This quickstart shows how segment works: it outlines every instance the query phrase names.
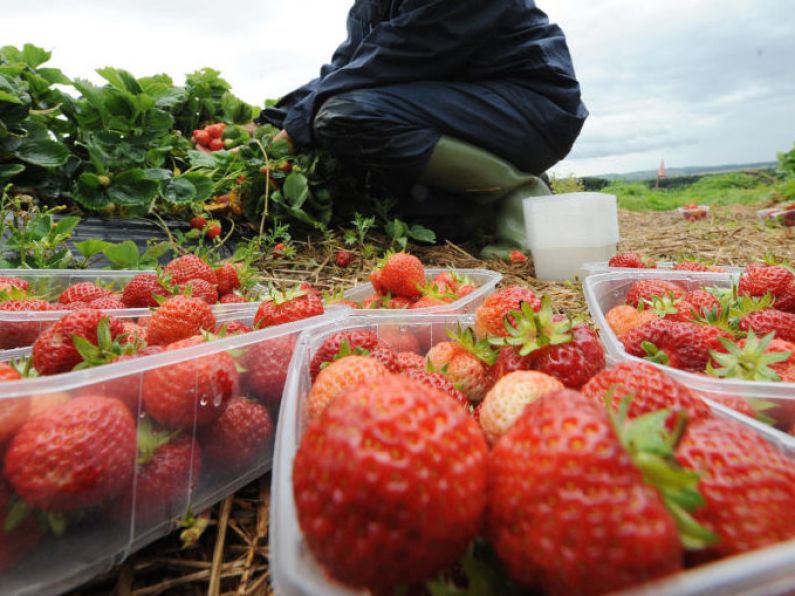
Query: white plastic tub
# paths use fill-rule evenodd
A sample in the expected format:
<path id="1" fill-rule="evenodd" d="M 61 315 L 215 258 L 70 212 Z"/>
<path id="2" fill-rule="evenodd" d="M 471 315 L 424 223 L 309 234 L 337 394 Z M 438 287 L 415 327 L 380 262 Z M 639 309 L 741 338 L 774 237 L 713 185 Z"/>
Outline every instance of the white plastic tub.
<path id="1" fill-rule="evenodd" d="M 287 381 L 277 430 L 271 489 L 270 522 L 270 562 L 275 592 L 283 596 L 349 596 L 366 593 L 353 590 L 327 577 L 304 544 L 297 518 L 292 487 L 292 468 L 303 430 L 304 403 L 311 386 L 309 367 L 311 357 L 326 336 L 345 330 L 362 329 L 375 331 L 380 337 L 397 329 L 416 334 L 424 351 L 434 344 L 448 339 L 446 331 L 458 325 L 467 326 L 475 323 L 472 316 L 409 316 L 405 315 L 355 316 L 317 327 L 302 335 L 297 344 L 293 362 Z M 795 589 L 795 540 L 776 546 L 687 571 L 652 584 L 636 587 L 631 592 L 636 594 L 709 595 L 720 593 L 733 595 L 785 593 Z M 759 430 L 770 442 L 795 460 L 795 446 L 781 441 L 780 434 L 763 427 Z M 713 408 L 718 415 L 724 415 L 724 409 Z M 740 417 L 741 422 L 747 422 L 748 418 Z"/>
<path id="2" fill-rule="evenodd" d="M 678 283 L 688 290 L 707 286 L 730 287 L 737 281 L 738 275 L 733 273 L 700 273 L 635 269 L 602 273 L 587 277 L 583 285 L 585 296 L 591 316 L 598 329 L 610 361 L 614 362 L 643 360 L 626 353 L 621 342 L 608 325 L 604 315 L 613 307 L 623 303 L 628 290 L 635 281 L 642 279 L 660 279 Z M 757 382 L 732 379 L 723 379 L 688 372 L 654 363 L 673 377 L 706 398 L 718 395 L 727 395 L 766 400 L 776 404 L 776 408 L 766 413 L 776 419 L 783 415 L 790 416 L 790 411 L 795 408 L 795 383 Z M 795 448 L 795 436 L 773 429 L 769 429 L 783 442 Z M 747 417 L 731 410 L 731 415 L 749 422 Z M 764 427 L 759 423 L 751 421 L 756 427 Z"/>
<path id="3" fill-rule="evenodd" d="M 502 274 L 486 269 L 455 269 L 454 272 L 471 280 L 476 287 L 472 293 L 448 304 L 416 309 L 411 309 L 411 313 L 422 314 L 461 314 L 474 312 L 476 309 L 495 288 L 502 278 Z M 372 285 L 368 282 L 356 286 L 344 292 L 344 297 L 349 300 L 360 302 L 375 292 Z M 388 313 L 405 312 L 401 309 L 385 309 L 362 309 L 356 314 L 367 315 L 378 315 Z M 426 281 L 431 281 L 436 275 L 450 270 L 441 268 L 425 268 Z"/>
<path id="4" fill-rule="evenodd" d="M 191 437 L 190 460 L 200 462 L 197 475 L 179 481 L 175 497 L 169 501 L 158 500 L 154 514 L 142 515 L 138 507 L 142 490 L 137 469 L 113 499 L 94 504 L 81 520 L 70 522 L 63 536 L 44 535 L 33 550 L 11 568 L 0 572 L 0 594 L 42 595 L 62 593 L 109 569 L 133 552 L 173 530 L 188 508 L 199 513 L 269 470 L 272 462 L 272 441 L 249 461 L 236 468 L 228 461 L 212 464 L 207 457 L 208 442 L 215 439 L 211 422 L 202 421 L 202 408 L 216 407 L 224 398 L 211 390 L 194 408 L 190 423 L 182 423 L 179 437 Z M 0 384 L 0 412 L 15 403 L 26 407 L 53 408 L 82 396 L 92 395 L 108 401 L 124 398 L 134 426 L 153 417 L 144 399 L 146 384 L 165 375 L 180 364 L 203 358 L 231 358 L 239 376 L 239 388 L 234 394 L 256 400 L 268 409 L 275 428 L 283 389 L 278 378 L 270 383 L 267 395 L 255 389 L 250 376 L 261 366 L 286 374 L 289 368 L 294 345 L 302 331 L 346 316 L 350 309 L 335 307 L 321 316 L 177 350 L 85 370 Z M 207 370 L 205 359 L 200 367 L 180 371 L 180 377 L 171 381 L 207 392 L 208 383 L 197 369 Z M 237 320 L 250 325 L 253 317 L 228 315 L 226 320 Z M 41 406 L 45 394 L 58 403 Z"/>

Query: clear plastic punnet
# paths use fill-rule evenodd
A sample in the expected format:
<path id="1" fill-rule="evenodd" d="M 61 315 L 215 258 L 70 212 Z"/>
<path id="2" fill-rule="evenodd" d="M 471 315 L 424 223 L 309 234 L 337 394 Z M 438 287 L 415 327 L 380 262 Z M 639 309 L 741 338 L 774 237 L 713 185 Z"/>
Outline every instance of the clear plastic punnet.
<path id="1" fill-rule="evenodd" d="M 305 404 L 311 385 L 309 366 L 312 356 L 327 335 L 357 329 L 375 331 L 379 337 L 390 341 L 398 334 L 413 334 L 420 354 L 436 343 L 448 340 L 447 330 L 460 326 L 474 325 L 474 317 L 450 315 L 410 316 L 405 313 L 364 317 L 356 315 L 314 328 L 303 334 L 297 344 L 293 362 L 286 384 L 277 432 L 272 475 L 270 515 L 270 562 L 275 592 L 284 596 L 350 596 L 368 593 L 354 590 L 328 577 L 312 556 L 304 542 L 298 522 L 292 487 L 292 467 L 305 425 Z M 633 587 L 632 594 L 663 594 L 690 596 L 721 593 L 731 595 L 787 593 L 795 589 L 795 539 L 772 547 L 689 570 L 654 583 Z M 781 435 L 761 425 L 760 434 L 789 457 L 795 461 L 795 447 L 781 440 Z M 725 408 L 717 407 L 713 409 L 717 415 L 726 415 Z M 748 424 L 749 418 L 740 416 L 739 421 Z"/>
<path id="2" fill-rule="evenodd" d="M 473 313 L 476 309 L 495 288 L 502 278 L 502 274 L 486 269 L 454 269 L 453 271 L 463 277 L 469 278 L 476 287 L 473 292 L 449 304 L 411 310 L 412 313 L 421 314 L 458 314 Z M 361 302 L 374 292 L 372 285 L 368 282 L 356 286 L 344 292 L 344 297 L 348 300 Z M 362 309 L 358 314 L 370 316 L 402 311 L 393 309 Z M 440 268 L 425 268 L 426 281 L 431 281 L 434 276 L 449 270 Z"/>
<path id="3" fill-rule="evenodd" d="M 53 301 L 68 287 L 77 283 L 86 282 L 99 283 L 102 287 L 117 291 L 121 291 L 126 283 L 135 276 L 142 273 L 153 273 L 153 271 L 131 270 L 38 270 L 0 269 L 0 277 L 14 277 L 27 281 L 38 296 Z M 66 309 L 44 311 L 0 311 L 0 351 L 32 345 L 39 334 L 70 311 Z M 226 314 L 252 315 L 256 312 L 259 302 L 216 304 L 211 307 L 217 317 Z M 137 318 L 150 314 L 150 308 L 127 308 L 125 309 L 107 309 L 103 312 L 124 318 Z M 257 285 L 255 291 L 260 292 L 266 288 Z"/>
<path id="4" fill-rule="evenodd" d="M 660 279 L 677 283 L 687 290 L 709 287 L 730 287 L 739 277 L 733 273 L 701 273 L 636 269 L 596 274 L 586 278 L 583 287 L 590 314 L 598 330 L 609 360 L 614 363 L 624 361 L 643 361 L 625 352 L 621 342 L 607 323 L 605 316 L 610 309 L 625 302 L 625 296 L 634 282 L 641 279 Z M 754 402 L 767 402 L 774 407 L 764 412 L 776 422 L 777 427 L 788 431 L 795 423 L 795 383 L 749 381 L 734 379 L 723 379 L 681 370 L 655 363 L 673 377 L 707 399 L 716 396 L 738 396 Z M 727 408 L 719 408 L 726 413 L 758 428 L 762 427 L 780 436 L 780 440 L 795 448 L 795 436 L 774 429 Z"/>
<path id="5" fill-rule="evenodd" d="M 644 271 L 644 269 L 621 267 L 610 267 L 607 261 L 602 261 L 598 262 L 593 262 L 585 263 L 582 268 L 584 278 L 585 277 L 602 273 L 615 272 L 623 272 Z M 659 261 L 655 263 L 656 269 L 647 269 L 650 271 L 673 271 L 676 263 L 671 261 Z M 725 272 L 737 276 L 741 275 L 744 271 L 744 267 L 726 266 L 722 266 Z M 695 272 L 689 271 L 685 273 L 702 274 L 711 274 L 716 272 Z"/>
<path id="6" fill-rule="evenodd" d="M 4 555 L 0 572 L 0 594 L 60 594 L 106 571 L 143 546 L 172 531 L 186 514 L 201 512 L 271 469 L 273 440 L 284 385 L 297 340 L 303 331 L 346 316 L 350 309 L 334 306 L 321 316 L 93 368 L 0 384 L 0 442 L 4 455 L 0 495 L 6 526 L 13 510 L 15 529 L 4 534 Z M 252 325 L 254 315 L 228 314 L 220 319 Z M 23 356 L 24 350 L 16 350 L 10 355 Z"/>

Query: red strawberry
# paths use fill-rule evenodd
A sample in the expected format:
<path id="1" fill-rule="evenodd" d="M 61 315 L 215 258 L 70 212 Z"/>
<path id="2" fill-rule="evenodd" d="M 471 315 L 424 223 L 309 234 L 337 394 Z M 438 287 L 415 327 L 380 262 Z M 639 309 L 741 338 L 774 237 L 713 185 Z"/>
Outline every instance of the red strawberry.
<path id="1" fill-rule="evenodd" d="M 160 281 L 156 275 L 152 273 L 141 273 L 132 278 L 125 287 L 122 294 L 122 301 L 128 308 L 146 308 L 159 306 L 154 296 L 167 296 L 171 294 Z"/>
<path id="2" fill-rule="evenodd" d="M 176 284 L 182 284 L 194 279 L 202 279 L 212 284 L 216 283 L 215 273 L 211 267 L 198 257 L 192 254 L 187 254 L 174 259 L 167 264 L 164 269 L 165 273 L 169 275 L 171 283 Z"/>
<path id="3" fill-rule="evenodd" d="M 676 412 L 683 411 L 687 413 L 689 421 L 710 416 L 710 411 L 707 405 L 686 387 L 651 364 L 632 362 L 623 362 L 599 373 L 583 386 L 582 393 L 588 397 L 596 404 L 602 405 L 606 397 L 610 393 L 612 408 L 617 408 L 622 400 L 628 396 L 632 396 L 629 406 L 628 414 L 629 418 L 635 418 L 644 414 L 666 409 Z"/>
<path id="4" fill-rule="evenodd" d="M 685 434 L 676 451 L 676 457 L 680 465 L 700 472 L 699 490 L 706 501 L 706 505 L 694 511 L 694 517 L 718 536 L 719 540 L 708 554 L 720 557 L 735 555 L 795 537 L 795 464 L 752 429 L 732 420 L 723 418 L 704 418 L 688 424 Z"/>
<path id="5" fill-rule="evenodd" d="M 397 363 L 400 372 L 404 372 L 413 369 L 425 370 L 425 359 L 415 352 L 397 352 Z"/>
<path id="6" fill-rule="evenodd" d="M 194 279 L 182 284 L 176 286 L 177 292 L 183 294 L 188 294 L 205 302 L 210 305 L 218 303 L 218 291 L 217 287 L 213 282 L 212 284 L 202 279 Z"/>
<path id="7" fill-rule="evenodd" d="M 152 315 L 147 326 L 147 343 L 154 345 L 165 345 L 197 335 L 203 330 L 210 331 L 215 330 L 216 320 L 209 305 L 203 299 L 181 295 L 169 297 Z"/>
<path id="8" fill-rule="evenodd" d="M 223 304 L 240 303 L 244 303 L 248 302 L 244 297 L 238 294 L 234 293 L 227 293 L 220 297 L 219 303 Z"/>
<path id="9" fill-rule="evenodd" d="M 635 282 L 630 288 L 625 299 L 625 303 L 637 308 L 640 303 L 646 303 L 651 304 L 655 298 L 661 298 L 665 296 L 670 296 L 674 299 L 680 299 L 686 292 L 677 284 L 663 280 L 653 279 L 643 279 Z"/>
<path id="10" fill-rule="evenodd" d="M 401 371 L 397 353 L 387 348 L 379 347 L 370 352 L 370 356 L 381 363 L 391 373 L 398 373 Z"/>
<path id="11" fill-rule="evenodd" d="M 412 307 L 417 303 L 413 303 L 411 299 L 405 297 L 399 296 L 387 296 L 383 305 L 384 308 L 391 309 L 406 309 Z"/>
<path id="12" fill-rule="evenodd" d="M 121 300 L 121 299 L 114 295 L 109 295 L 104 297 L 96 299 L 88 304 L 89 309 L 90 308 L 105 310 L 113 310 L 126 308 L 125 304 Z"/>
<path id="13" fill-rule="evenodd" d="M 741 295 L 756 297 L 761 297 L 769 293 L 775 298 L 785 294 L 790 283 L 795 279 L 795 275 L 791 272 L 783 267 L 777 266 L 770 266 L 759 263 L 751 263 L 746 268 L 740 279 L 738 292 Z"/>
<path id="14" fill-rule="evenodd" d="M 383 294 L 383 287 L 381 281 L 381 269 L 375 269 L 369 273 L 369 280 L 373 288 L 374 294 Z"/>
<path id="15" fill-rule="evenodd" d="M 18 370 L 5 362 L 0 362 L 0 382 L 13 381 L 21 379 L 22 377 Z"/>
<path id="16" fill-rule="evenodd" d="M 632 252 L 628 253 L 622 253 L 615 255 L 609 259 L 608 264 L 609 267 L 624 268 L 646 268 L 646 265 L 637 253 Z"/>
<path id="17" fill-rule="evenodd" d="M 466 396 L 460 391 L 455 386 L 445 375 L 424 370 L 417 368 L 411 368 L 401 371 L 405 376 L 419 382 L 436 388 L 440 390 L 451 397 L 462 406 L 468 409 L 469 402 Z"/>
<path id="18" fill-rule="evenodd" d="M 216 472 L 222 475 L 238 474 L 248 472 L 269 461 L 274 437 L 274 426 L 268 409 L 259 403 L 240 397 L 234 397 L 230 401 L 222 416 L 211 425 L 202 430 L 200 438 L 208 466 Z"/>
<path id="19" fill-rule="evenodd" d="M 135 460 L 136 438 L 135 422 L 129 411 L 119 401 L 96 396 L 81 396 L 28 420 L 14 437 L 5 456 L 4 473 L 18 494 L 31 506 L 47 511 L 65 511 L 95 507 L 108 502 L 121 493 L 132 490 L 133 469 Z"/>
<path id="20" fill-rule="evenodd" d="M 339 352 L 343 343 L 347 343 L 352 354 L 357 347 L 370 352 L 375 349 L 378 344 L 378 337 L 375 332 L 368 330 L 358 330 L 343 331 L 326 337 L 321 345 L 314 354 L 310 363 L 310 374 L 313 381 L 315 380 L 321 369 L 322 364 L 326 362 L 331 362 Z"/>
<path id="21" fill-rule="evenodd" d="M 23 279 L 17 278 L 16 277 L 0 276 L 0 292 L 7 291 L 13 288 L 15 288 L 26 292 L 29 288 L 29 282 Z"/>
<path id="22" fill-rule="evenodd" d="M 336 252 L 335 257 L 335 261 L 336 265 L 342 268 L 346 268 L 350 265 L 354 258 L 354 255 L 350 251 L 341 249 Z"/>
<path id="23" fill-rule="evenodd" d="M 233 335 L 248 333 L 253 330 L 248 325 L 236 320 L 216 324 L 215 334 L 227 337 Z"/>
<path id="24" fill-rule="evenodd" d="M 328 366 L 321 370 L 311 388 L 306 403 L 307 416 L 309 420 L 316 420 L 328 405 L 333 402 L 335 398 L 353 386 L 365 380 L 383 377 L 389 374 L 386 368 L 377 360 L 369 356 L 350 355 L 334 361 Z"/>
<path id="25" fill-rule="evenodd" d="M 747 399 L 737 395 L 709 394 L 705 394 L 705 397 L 745 415 L 755 419 L 757 418 L 757 412 Z"/>
<path id="26" fill-rule="evenodd" d="M 490 377 L 489 388 L 503 377 L 511 372 L 523 370 L 530 370 L 532 367 L 533 354 L 532 353 L 522 357 L 514 346 L 503 346 L 500 349 L 495 362 L 489 371 Z"/>
<path id="27" fill-rule="evenodd" d="M 68 311 L 81 310 L 92 308 L 89 303 L 81 301 L 76 301 L 63 305 L 59 304 L 53 308 L 57 310 L 64 310 Z"/>
<path id="28" fill-rule="evenodd" d="M 243 384 L 252 395 L 268 405 L 276 406 L 280 404 L 287 375 L 295 346 L 296 337 L 293 333 L 275 338 L 261 341 L 243 348 L 245 350 L 239 361 L 245 371 L 242 377 Z"/>
<path id="29" fill-rule="evenodd" d="M 191 488 L 196 485 L 202 466 L 202 452 L 197 442 L 187 435 L 153 431 L 151 426 L 140 422 L 135 492 L 131 491 L 121 497 L 114 509 L 117 515 L 123 519 L 129 517 L 132 509 L 133 493 L 135 497 L 135 527 L 140 530 L 183 515 L 189 504 Z"/>
<path id="30" fill-rule="evenodd" d="M 524 263 L 528 260 L 527 256 L 522 252 L 518 250 L 513 250 L 510 254 L 509 258 L 510 262 L 515 264 Z"/>
<path id="31" fill-rule="evenodd" d="M 215 124 L 206 125 L 205 129 L 210 136 L 211 139 L 219 139 L 221 138 L 225 128 L 225 123 L 215 123 Z"/>
<path id="32" fill-rule="evenodd" d="M 354 587 L 368 587 L 379 593 L 400 584 L 408 585 L 429 579 L 457 560 L 480 529 L 485 506 L 487 448 L 481 432 L 469 415 L 445 393 L 402 376 L 391 375 L 363 383 L 342 393 L 304 433 L 293 465 L 293 489 L 298 519 L 308 549 L 331 576 Z M 374 437 L 391 437 L 387 442 Z"/>
<path id="33" fill-rule="evenodd" d="M 419 289 L 425 282 L 425 272 L 421 261 L 415 256 L 402 252 L 388 255 L 381 270 L 380 277 L 380 283 L 384 292 L 397 296 L 412 298 L 421 294 Z"/>
<path id="34" fill-rule="evenodd" d="M 704 290 L 694 290 L 686 293 L 681 300 L 674 304 L 679 313 L 674 317 L 666 316 L 666 318 L 683 321 L 692 321 L 697 318 L 703 318 L 713 312 L 716 317 L 721 315 L 721 306 L 719 300 L 712 294 Z"/>
<path id="35" fill-rule="evenodd" d="M 408 306 L 412 310 L 424 308 L 428 308 L 445 305 L 449 303 L 432 296 L 423 296 Z"/>
<path id="36" fill-rule="evenodd" d="M 572 340 L 567 342 L 546 346 L 531 353 L 532 368 L 558 379 L 568 388 L 578 389 L 605 367 L 605 353 L 596 333 L 586 325 L 576 325 L 571 330 Z"/>
<path id="37" fill-rule="evenodd" d="M 473 404 L 482 400 L 489 386 L 489 366 L 493 364 L 497 355 L 489 349 L 487 345 L 475 342 L 471 332 L 462 332 L 456 336 L 456 341 L 441 342 L 432 347 L 425 356 L 431 370 L 445 374 L 467 397 Z"/>
<path id="38" fill-rule="evenodd" d="M 220 296 L 224 296 L 241 287 L 240 281 L 237 268 L 229 263 L 226 263 L 215 269 L 215 273 L 216 283 L 218 287 L 218 293 Z"/>
<path id="39" fill-rule="evenodd" d="M 142 374 L 138 373 L 127 375 L 119 376 L 92 384 L 78 391 L 78 395 L 102 395 L 119 401 L 125 405 L 134 417 L 138 416 L 140 410 Z M 131 360 L 141 357 L 160 353 L 165 349 L 160 346 L 151 346 L 132 354 L 124 354 L 115 359 L 114 362 L 122 362 Z"/>
<path id="40" fill-rule="evenodd" d="M 5 444 L 8 439 L 12 437 L 22 424 L 27 420 L 30 410 L 30 398 L 27 396 L 14 398 L 10 397 L 5 397 L 0 400 L 0 447 Z M 23 378 L 21 374 L 15 368 L 4 362 L 0 362 L 0 383 L 16 381 Z"/>
<path id="41" fill-rule="evenodd" d="M 411 352 L 418 353 L 422 352 L 421 338 L 410 329 L 400 325 L 390 325 L 382 324 L 379 329 L 379 346 L 390 349 L 398 353 L 403 352 Z"/>
<path id="42" fill-rule="evenodd" d="M 128 320 L 123 320 L 122 323 L 123 330 L 119 337 L 119 338 L 122 343 L 131 343 L 139 345 L 146 345 L 146 329 L 139 324 L 131 322 Z"/>
<path id="43" fill-rule="evenodd" d="M 70 371 L 83 360 L 73 340 L 73 336 L 82 337 L 95 346 L 99 344 L 98 329 L 101 320 L 108 320 L 110 336 L 112 340 L 124 332 L 123 323 L 97 310 L 89 309 L 84 309 L 68 313 L 52 326 L 39 335 L 32 347 L 32 359 L 34 367 L 41 375 L 50 375 Z"/>
<path id="44" fill-rule="evenodd" d="M 775 332 L 776 338 L 791 342 L 795 342 L 795 314 L 783 312 L 775 309 L 765 309 L 760 311 L 750 313 L 742 318 L 739 325 L 741 330 L 745 332 L 751 330 L 759 336 L 764 336 L 771 332 Z"/>
<path id="45" fill-rule="evenodd" d="M 81 302 L 90 303 L 100 298 L 106 297 L 112 293 L 110 290 L 98 287 L 96 284 L 89 282 L 82 282 L 73 285 L 65 289 L 59 296 L 58 301 L 62 304 L 68 304 L 74 302 Z"/>
<path id="46" fill-rule="evenodd" d="M 219 151 L 225 149 L 224 142 L 219 138 L 211 138 L 208 146 L 211 151 Z"/>
<path id="47" fill-rule="evenodd" d="M 0 322 L 0 349 L 9 349 L 29 346 L 34 342 L 40 333 L 46 327 L 46 323 L 38 322 L 14 321 L 5 320 Z M 51 306 L 48 302 L 41 300 L 13 300 L 0 303 L 0 312 L 14 312 L 35 311 L 39 312 L 51 310 Z"/>
<path id="48" fill-rule="evenodd" d="M 14 493 L 5 481 L 0 480 L 0 527 L 4 528 L 0 545 L 0 572 L 13 568 L 18 562 L 26 557 L 36 546 L 43 536 L 35 515 L 30 512 L 20 514 L 14 507 Z"/>
<path id="49" fill-rule="evenodd" d="M 496 336 L 503 337 L 508 335 L 503 318 L 512 311 L 520 309 L 521 303 L 526 302 L 537 312 L 541 307 L 541 302 L 533 291 L 529 288 L 517 286 L 509 286 L 500 289 L 489 295 L 477 309 L 475 315 L 475 332 L 478 338 L 483 338 L 489 336 Z"/>
<path id="50" fill-rule="evenodd" d="M 238 392 L 239 376 L 235 363 L 231 356 L 224 351 L 200 357 L 194 357 L 171 365 L 154 368 L 145 372 L 142 383 L 142 400 L 144 409 L 153 419 L 167 428 L 178 429 L 203 426 L 211 423 L 222 415 L 228 401 Z M 190 338 L 169 344 L 164 351 L 169 352 L 204 344 L 205 340 L 201 337 Z"/>
<path id="51" fill-rule="evenodd" d="M 282 255 L 285 251 L 286 247 L 285 243 L 281 242 L 279 242 L 273 246 L 272 252 L 272 256 L 275 258 Z"/>
<path id="52" fill-rule="evenodd" d="M 190 227 L 194 229 L 203 230 L 207 224 L 206 218 L 201 216 L 196 216 L 190 219 Z"/>
<path id="53" fill-rule="evenodd" d="M 693 261 L 684 261 L 674 265 L 673 270 L 678 271 L 712 272 L 721 272 L 726 270 L 722 267 L 716 266 L 711 266 L 701 262 Z"/>
<path id="54" fill-rule="evenodd" d="M 324 310 L 322 300 L 315 291 L 294 290 L 285 292 L 273 292 L 268 300 L 262 301 L 254 317 L 255 328 L 259 329 L 297 321 L 323 314 Z"/>
<path id="55" fill-rule="evenodd" d="M 563 390 L 564 386 L 558 379 L 538 371 L 526 371 L 518 370 L 501 377 L 490 390 L 479 407 L 479 422 L 490 445 L 494 444 L 511 426 L 522 413 L 528 404 L 550 392 Z"/>
<path id="56" fill-rule="evenodd" d="M 222 229 L 220 222 L 214 221 L 208 223 L 205 234 L 207 238 L 212 240 L 217 238 L 221 235 Z M 212 145 L 215 141 L 212 141 L 211 144 Z"/>
<path id="57" fill-rule="evenodd" d="M 547 394 L 529 404 L 507 433 L 499 439 L 490 454 L 487 527 L 491 542 L 511 577 L 522 585 L 531 586 L 549 594 L 599 594 L 613 591 L 681 570 L 683 551 L 675 523 L 658 492 L 644 483 L 643 476 L 618 438 L 615 429 L 603 409 L 591 404 L 579 393 L 567 390 Z"/>

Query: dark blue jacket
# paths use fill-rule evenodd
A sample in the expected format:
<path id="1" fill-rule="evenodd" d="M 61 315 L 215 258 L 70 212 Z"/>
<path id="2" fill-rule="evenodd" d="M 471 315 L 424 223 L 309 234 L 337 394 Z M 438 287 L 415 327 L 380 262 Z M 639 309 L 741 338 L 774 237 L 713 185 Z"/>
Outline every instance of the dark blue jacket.
<path id="1" fill-rule="evenodd" d="M 556 126 L 569 136 L 573 126 L 578 130 L 588 113 L 580 97 L 580 91 L 564 35 L 531 0 L 357 0 L 350 11 L 347 22 L 348 38 L 334 53 L 331 63 L 323 66 L 319 77 L 282 98 L 276 107 L 264 110 L 260 119 L 286 129 L 296 144 L 308 145 L 313 143 L 312 121 L 324 99 L 347 91 L 415 81 L 504 81 L 524 87 L 551 100 L 555 105 L 539 105 L 535 120 L 547 128 L 545 136 L 555 139 Z"/>

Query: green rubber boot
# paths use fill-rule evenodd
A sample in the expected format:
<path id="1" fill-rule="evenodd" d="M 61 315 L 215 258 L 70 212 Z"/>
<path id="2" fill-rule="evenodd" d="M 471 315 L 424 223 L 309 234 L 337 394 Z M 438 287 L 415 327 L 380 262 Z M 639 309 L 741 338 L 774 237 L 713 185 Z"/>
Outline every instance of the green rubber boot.
<path id="1" fill-rule="evenodd" d="M 461 195 L 471 204 L 466 208 L 465 219 L 478 221 L 481 228 L 492 224 L 496 231 L 496 244 L 484 247 L 481 252 L 482 258 L 506 258 L 512 250 L 527 250 L 522 202 L 527 197 L 551 194 L 545 183 L 538 177 L 518 170 L 512 164 L 493 154 L 476 146 L 444 135 L 437 143 L 419 182 Z"/>

